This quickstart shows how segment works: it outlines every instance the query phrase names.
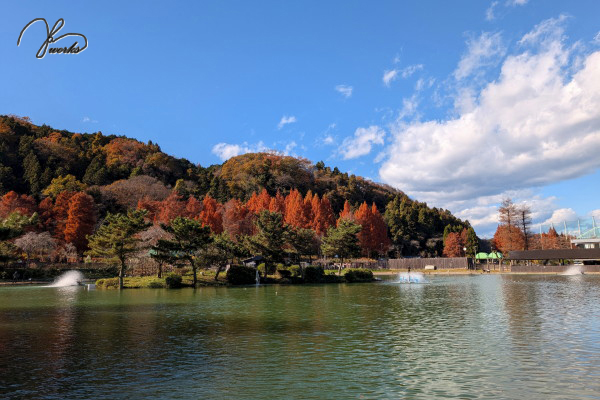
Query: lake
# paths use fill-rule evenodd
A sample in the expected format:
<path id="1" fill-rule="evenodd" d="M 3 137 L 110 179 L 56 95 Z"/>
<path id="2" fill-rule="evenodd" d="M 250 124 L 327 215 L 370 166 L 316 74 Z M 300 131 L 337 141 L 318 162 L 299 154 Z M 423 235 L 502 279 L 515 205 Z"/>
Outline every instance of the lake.
<path id="1" fill-rule="evenodd" d="M 469 399 L 600 399 L 600 276 L 556 276 L 476 275 L 472 276 L 431 276 L 425 284 L 397 284 L 392 276 L 379 283 L 184 289 L 179 290 L 147 289 L 116 291 L 88 291 L 80 287 L 54 288 L 0 287 L 0 398 L 58 399 L 109 398 L 149 399 L 427 399 L 452 398 Z"/>

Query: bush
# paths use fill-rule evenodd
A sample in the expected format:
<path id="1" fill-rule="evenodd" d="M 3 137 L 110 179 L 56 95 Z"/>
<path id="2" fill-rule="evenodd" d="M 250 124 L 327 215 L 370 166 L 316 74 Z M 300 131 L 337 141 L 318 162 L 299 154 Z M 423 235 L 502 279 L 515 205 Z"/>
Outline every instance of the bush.
<path id="1" fill-rule="evenodd" d="M 350 269 L 345 272 L 344 276 L 347 283 L 348 282 L 369 282 L 373 281 L 373 274 L 371 270 L 365 269 Z"/>
<path id="2" fill-rule="evenodd" d="M 247 285 L 256 283 L 256 269 L 251 267 L 231 265 L 226 275 L 226 278 L 229 283 L 233 285 Z"/>
<path id="3" fill-rule="evenodd" d="M 119 279 L 117 278 L 103 278 L 105 279 L 100 279 L 96 281 L 96 286 L 97 288 L 106 289 L 118 289 L 119 287 Z"/>
<path id="4" fill-rule="evenodd" d="M 279 277 L 279 278 L 283 278 L 286 279 L 291 277 L 292 276 L 292 272 L 290 270 L 284 269 L 277 269 L 277 273 Z"/>
<path id="5" fill-rule="evenodd" d="M 298 265 L 293 265 L 288 268 L 293 278 L 294 277 L 301 277 L 302 274 L 302 270 L 300 266 Z"/>
<path id="6" fill-rule="evenodd" d="M 267 275 L 271 275 L 275 273 L 276 271 L 276 266 L 270 263 L 260 263 L 257 268 L 260 273 L 264 278 L 265 276 L 265 268 L 266 270 Z"/>
<path id="7" fill-rule="evenodd" d="M 167 280 L 164 280 L 156 278 L 156 279 L 149 281 L 147 285 L 148 288 L 165 288 L 165 281 Z"/>
<path id="8" fill-rule="evenodd" d="M 322 281 L 325 274 L 324 272 L 324 268 L 321 266 L 307 266 L 304 270 L 304 278 L 305 282 L 310 283 L 317 283 Z"/>
<path id="9" fill-rule="evenodd" d="M 174 273 L 169 273 L 165 278 L 165 284 L 167 288 L 172 289 L 177 288 L 181 288 L 182 286 L 182 276 Z"/>

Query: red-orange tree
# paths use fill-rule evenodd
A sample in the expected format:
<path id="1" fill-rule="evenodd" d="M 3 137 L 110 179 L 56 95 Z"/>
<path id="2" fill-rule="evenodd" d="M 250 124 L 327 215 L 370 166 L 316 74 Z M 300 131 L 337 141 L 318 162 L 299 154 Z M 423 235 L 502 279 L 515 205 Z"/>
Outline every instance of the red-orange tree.
<path id="1" fill-rule="evenodd" d="M 496 248 L 505 256 L 503 257 L 508 257 L 510 251 L 519 250 L 523 250 L 525 245 L 525 239 L 522 231 L 517 227 L 513 225 L 511 226 L 502 224 L 498 226 L 493 238 L 493 243 Z"/>
<path id="2" fill-rule="evenodd" d="M 74 244 L 78 251 L 82 251 L 86 249 L 88 244 L 87 235 L 92 235 L 96 221 L 96 212 L 93 198 L 85 193 L 80 192 L 74 194 L 69 201 L 69 206 L 64 231 L 64 238 L 66 242 Z"/>
<path id="3" fill-rule="evenodd" d="M 443 255 L 447 257 L 464 257 L 464 250 L 463 252 L 464 244 L 460 233 L 452 232 L 447 235 L 446 240 L 444 246 Z"/>
<path id="4" fill-rule="evenodd" d="M 208 195 L 206 195 L 203 200 L 203 208 L 200 214 L 199 220 L 205 225 L 209 226 L 213 233 L 219 234 L 223 232 L 222 215 L 221 210 L 221 206 L 215 199 Z"/>
<path id="5" fill-rule="evenodd" d="M 302 196 L 299 191 L 294 189 L 290 192 L 286 198 L 285 203 L 285 210 L 286 210 L 284 222 L 287 224 L 297 228 L 302 228 L 306 226 L 305 210 L 304 206 L 304 202 Z"/>

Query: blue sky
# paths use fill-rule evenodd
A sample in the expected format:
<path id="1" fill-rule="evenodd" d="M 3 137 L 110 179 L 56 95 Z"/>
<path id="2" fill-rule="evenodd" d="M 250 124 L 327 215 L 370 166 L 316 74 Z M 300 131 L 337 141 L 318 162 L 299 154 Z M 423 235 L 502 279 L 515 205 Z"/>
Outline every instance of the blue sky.
<path id="1" fill-rule="evenodd" d="M 158 142 L 164 151 L 206 166 L 246 151 L 273 149 L 307 158 L 398 187 L 415 198 L 452 211 L 471 221 L 482 236 L 494 232 L 497 202 L 506 195 L 531 205 L 537 223 L 561 222 L 600 213 L 600 156 L 600 78 L 600 38 L 600 1 L 567 2 L 534 0 L 477 1 L 439 1 L 241 2 L 226 1 L 170 2 L 4 2 L 0 20 L 1 80 L 0 113 L 30 116 L 34 122 L 72 131 L 117 134 Z M 20 47 L 16 46 L 18 34 L 31 19 L 45 17 L 51 25 L 59 18 L 66 19 L 62 32 L 84 33 L 90 46 L 78 55 L 50 55 L 38 60 L 34 56 L 45 36 L 42 23 L 27 29 Z"/>

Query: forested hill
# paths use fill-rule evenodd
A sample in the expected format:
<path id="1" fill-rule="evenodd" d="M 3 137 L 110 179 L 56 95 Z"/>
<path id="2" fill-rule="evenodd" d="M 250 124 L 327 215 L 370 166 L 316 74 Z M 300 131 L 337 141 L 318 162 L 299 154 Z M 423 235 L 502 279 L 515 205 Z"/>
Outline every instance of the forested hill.
<path id="1" fill-rule="evenodd" d="M 192 197 L 201 200 L 208 195 L 222 205 L 234 197 L 244 202 L 264 189 L 272 197 L 278 192 L 285 197 L 294 188 L 304 196 L 309 192 L 328 197 L 335 215 L 341 211 L 347 200 L 355 211 L 364 202 L 375 205 L 384 214 L 391 240 L 397 250 L 404 255 L 440 254 L 442 250 L 440 239 L 447 225 L 458 231 L 462 227 L 468 227 L 468 223 L 455 218 L 449 211 L 433 208 L 411 199 L 399 190 L 339 171 L 320 162 L 313 164 L 305 159 L 269 153 L 253 153 L 234 157 L 222 164 L 205 167 L 163 153 L 158 145 L 151 142 L 144 143 L 123 136 L 105 135 L 101 133 L 83 134 L 54 129 L 46 125 L 36 126 L 29 119 L 12 116 L 0 116 L 0 196 L 10 192 L 31 196 L 37 204 L 47 197 L 55 198 L 61 191 L 86 192 L 94 199 L 97 214 L 100 218 L 107 212 L 120 212 L 137 206 L 140 200 L 161 202 L 174 192 L 183 198 Z"/>

